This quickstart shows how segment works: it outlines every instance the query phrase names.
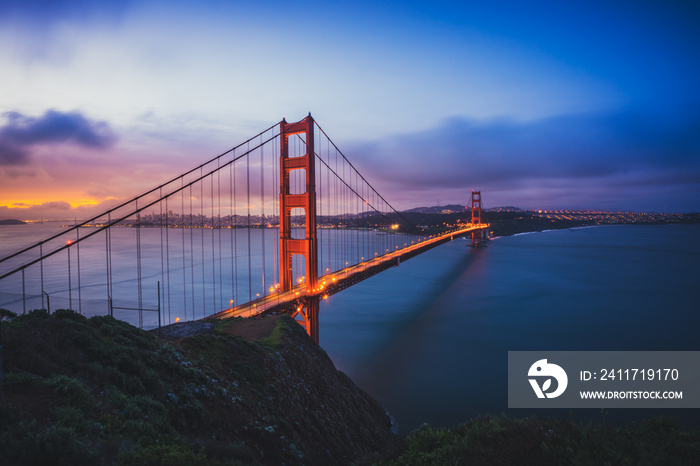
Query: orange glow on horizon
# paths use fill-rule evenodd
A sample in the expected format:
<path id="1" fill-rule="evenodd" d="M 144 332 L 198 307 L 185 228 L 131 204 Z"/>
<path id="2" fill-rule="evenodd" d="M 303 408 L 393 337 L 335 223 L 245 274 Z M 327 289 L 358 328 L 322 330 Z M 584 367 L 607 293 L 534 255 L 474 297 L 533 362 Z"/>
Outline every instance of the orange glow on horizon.
<path id="1" fill-rule="evenodd" d="M 65 195 L 59 198 L 51 197 L 34 198 L 12 199 L 5 199 L 0 203 L 0 207 L 6 207 L 14 209 L 27 209 L 31 207 L 40 206 L 51 203 L 67 203 L 71 208 L 88 207 L 95 206 L 107 200 L 117 199 L 113 197 L 109 197 L 101 200 L 90 198 L 73 198 L 67 202 Z"/>

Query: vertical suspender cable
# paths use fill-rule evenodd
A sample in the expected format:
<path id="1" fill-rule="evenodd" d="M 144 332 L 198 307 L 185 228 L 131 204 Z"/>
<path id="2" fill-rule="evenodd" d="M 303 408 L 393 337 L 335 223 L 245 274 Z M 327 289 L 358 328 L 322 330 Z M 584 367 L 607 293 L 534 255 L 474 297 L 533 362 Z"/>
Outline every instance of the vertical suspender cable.
<path id="1" fill-rule="evenodd" d="M 266 243 L 265 234 L 266 230 L 264 205 L 265 201 L 264 184 L 264 152 L 262 144 L 260 150 L 260 177 L 261 185 L 260 189 L 261 193 L 261 231 L 262 253 L 262 296 L 265 296 L 266 292 L 265 271 L 265 264 L 266 254 L 265 241 Z M 261 144 L 263 139 L 261 134 L 260 138 Z"/>
<path id="2" fill-rule="evenodd" d="M 107 247 L 108 269 L 108 285 L 110 300 L 114 299 L 113 298 L 113 284 L 112 261 L 111 234 L 111 214 L 108 214 L 108 225 L 110 225 L 107 229 Z"/>
<path id="3" fill-rule="evenodd" d="M 164 287 L 166 286 L 165 273 L 165 266 L 164 251 L 163 247 L 164 243 L 163 236 L 163 214 L 162 203 L 163 205 L 162 196 L 162 189 L 161 187 L 159 194 L 160 199 L 159 206 L 160 213 L 159 217 L 160 231 L 160 240 L 161 262 L 161 281 Z M 168 323 L 170 323 L 170 316 L 168 316 Z M 165 299 L 165 291 L 163 294 L 164 301 Z"/>
<path id="4" fill-rule="evenodd" d="M 274 252 L 273 264 L 274 274 L 274 280 L 275 285 L 280 283 L 281 279 L 279 275 L 278 265 L 279 263 L 279 231 L 281 219 L 281 215 L 279 215 L 279 192 L 276 196 L 273 191 L 273 214 L 278 216 L 277 222 L 278 228 L 277 233 L 273 236 Z M 271 178 L 273 187 L 280 186 L 281 180 L 278 179 L 279 173 L 279 154 L 277 152 L 279 145 L 274 142 L 272 144 L 272 174 Z"/>
<path id="5" fill-rule="evenodd" d="M 77 252 L 77 268 L 78 290 L 78 303 L 79 313 L 82 314 L 82 303 L 81 282 L 81 278 L 80 255 L 80 229 L 76 227 L 77 242 L 76 240 L 77 246 L 76 244 Z M 78 219 L 75 219 L 76 224 Z"/>
<path id="6" fill-rule="evenodd" d="M 192 190 L 192 184 L 189 187 L 189 219 L 190 241 L 190 267 L 191 289 L 192 311 L 192 319 L 195 320 L 195 297 L 194 274 L 194 252 L 193 254 L 194 244 L 193 246 L 194 241 L 193 237 L 194 231 L 194 222 L 192 210 L 193 209 Z"/>
<path id="7" fill-rule="evenodd" d="M 183 307 L 184 320 L 187 321 L 187 297 L 186 274 L 186 259 L 185 236 L 185 204 L 184 206 L 185 191 L 183 188 L 181 191 L 181 205 L 179 227 L 181 228 L 182 250 L 182 259 L 183 297 L 183 301 L 184 309 Z M 181 178 L 181 187 L 184 187 L 184 178 Z"/>
<path id="8" fill-rule="evenodd" d="M 202 280 L 201 284 L 202 292 L 202 301 L 203 307 L 202 312 L 204 318 L 206 315 L 206 292 L 205 259 L 205 248 L 204 244 L 205 228 L 204 212 L 203 193 L 204 186 L 203 171 L 200 167 L 200 181 L 197 182 L 200 184 L 200 228 L 201 248 L 201 260 Z"/>
<path id="9" fill-rule="evenodd" d="M 137 212 L 136 225 L 136 242 L 137 276 L 137 292 L 138 308 L 141 309 L 143 308 L 142 301 L 142 283 L 141 240 L 141 220 L 140 213 L 141 212 Z M 136 210 L 138 211 L 138 198 L 135 202 Z"/>
<path id="10" fill-rule="evenodd" d="M 211 213 L 210 225 L 211 229 L 211 246 L 212 268 L 212 288 L 213 308 L 212 312 L 216 312 L 218 308 L 217 309 L 216 302 L 216 272 L 215 249 L 215 232 L 216 224 L 215 226 L 214 205 L 214 178 L 213 173 L 210 177 L 210 191 Z"/>
<path id="11" fill-rule="evenodd" d="M 234 173 L 233 172 L 234 184 L 233 193 L 234 199 L 233 203 L 234 221 L 235 226 L 234 233 L 234 267 L 235 283 L 234 298 L 234 303 L 238 303 L 240 299 L 239 290 L 238 280 L 239 276 L 238 271 L 238 249 L 237 245 L 238 243 L 237 239 L 238 235 L 238 227 L 237 204 L 236 171 L 235 166 L 233 167 Z"/>
<path id="12" fill-rule="evenodd" d="M 165 247 L 166 259 L 166 266 L 167 288 L 167 300 L 168 318 L 171 322 L 171 294 L 170 271 L 169 248 L 169 223 L 168 200 L 168 196 L 165 199 L 165 233 L 166 243 Z"/>
<path id="13" fill-rule="evenodd" d="M 231 278 L 231 298 L 235 299 L 235 278 L 234 255 L 235 257 L 234 238 L 235 230 L 233 208 L 233 187 L 234 183 L 233 178 L 233 168 L 234 162 L 229 165 L 229 221 L 230 243 Z M 231 301 L 229 301 L 229 307 L 231 307 Z M 235 153 L 233 158 L 235 159 Z"/>
<path id="14" fill-rule="evenodd" d="M 250 187 L 250 149 L 248 143 L 248 153 L 246 156 L 246 175 L 247 179 L 246 183 L 247 187 L 247 228 L 248 250 L 248 271 L 249 291 L 248 300 L 252 300 L 252 279 L 251 246 L 251 230 Z"/>
<path id="15" fill-rule="evenodd" d="M 108 237 L 108 227 L 105 231 L 105 261 L 106 283 L 106 287 L 108 302 L 108 314 L 111 310 L 111 296 L 109 286 L 109 265 L 108 242 L 109 244 Z M 43 272 L 42 274 L 42 307 L 43 305 Z"/>
<path id="16" fill-rule="evenodd" d="M 217 312 L 224 309 L 223 300 L 223 280 L 222 257 L 222 245 L 221 232 L 222 228 L 221 213 L 221 174 L 220 159 L 218 160 L 217 179 L 217 187 L 218 191 L 217 196 L 218 213 L 217 216 L 217 226 L 219 254 L 218 253 L 219 275 L 219 308 L 215 308 L 214 312 Z"/>
<path id="17" fill-rule="evenodd" d="M 327 252 L 327 266 L 326 271 L 327 273 L 331 272 L 332 268 L 331 263 L 331 233 L 333 232 L 332 225 L 332 203 L 331 199 L 332 191 L 330 179 L 330 170 L 326 169 L 327 200 L 328 206 L 327 213 L 329 222 L 327 226 L 330 227 L 326 230 L 328 231 Z M 330 146 L 327 141 L 327 148 L 326 152 L 327 164 L 330 168 Z"/>

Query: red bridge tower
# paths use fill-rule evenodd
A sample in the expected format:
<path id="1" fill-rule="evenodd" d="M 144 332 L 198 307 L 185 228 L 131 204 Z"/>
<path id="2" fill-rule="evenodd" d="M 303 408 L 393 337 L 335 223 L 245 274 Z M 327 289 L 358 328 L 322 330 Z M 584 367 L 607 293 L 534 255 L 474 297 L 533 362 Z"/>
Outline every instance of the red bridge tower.
<path id="1" fill-rule="evenodd" d="M 309 294 L 316 288 L 318 282 L 316 212 L 314 133 L 314 121 L 310 114 L 304 119 L 295 123 L 288 123 L 283 119 L 280 124 L 280 184 L 280 257 L 281 291 L 290 291 L 293 286 L 293 255 L 300 255 L 304 256 L 306 289 Z M 319 298 L 310 296 L 299 301 L 291 316 L 298 322 L 305 327 L 307 332 L 315 342 L 319 343 Z M 292 235 L 291 211 L 296 208 L 305 209 L 305 239 L 295 239 Z M 290 193 L 290 173 L 294 170 L 305 170 L 306 188 L 305 193 L 295 194 Z M 306 152 L 303 156 L 289 157 L 289 137 L 298 134 L 305 134 Z"/>
<path id="2" fill-rule="evenodd" d="M 480 191 L 472 191 L 471 200 L 472 206 L 472 225 L 481 225 L 481 196 Z M 471 246 L 476 247 L 481 244 L 482 238 L 483 230 L 479 230 L 471 232 Z"/>

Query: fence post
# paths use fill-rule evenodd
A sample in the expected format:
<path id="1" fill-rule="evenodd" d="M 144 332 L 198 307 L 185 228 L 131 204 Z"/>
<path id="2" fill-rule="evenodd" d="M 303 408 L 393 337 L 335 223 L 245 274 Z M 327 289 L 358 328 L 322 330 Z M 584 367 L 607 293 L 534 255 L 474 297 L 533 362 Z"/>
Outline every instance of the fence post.
<path id="1" fill-rule="evenodd" d="M 159 328 L 161 328 L 161 309 L 160 290 L 160 281 L 158 281 L 157 284 L 158 305 L 158 320 Z"/>
<path id="2" fill-rule="evenodd" d="M 42 290 L 42 292 L 45 296 L 46 294 L 47 304 L 47 310 L 49 316 L 51 312 L 50 305 L 50 298 L 49 294 Z"/>
<path id="3" fill-rule="evenodd" d="M 26 297 L 25 276 L 25 271 L 26 270 L 22 269 L 22 293 L 23 299 L 22 297 L 23 303 L 23 314 L 26 314 Z M 1 374 L 0 372 L 0 376 L 1 378 Z"/>

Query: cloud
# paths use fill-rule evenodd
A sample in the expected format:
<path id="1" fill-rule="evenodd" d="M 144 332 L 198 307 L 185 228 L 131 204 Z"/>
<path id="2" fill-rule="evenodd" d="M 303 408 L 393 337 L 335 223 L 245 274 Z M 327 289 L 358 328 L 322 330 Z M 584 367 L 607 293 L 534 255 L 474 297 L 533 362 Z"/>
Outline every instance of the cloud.
<path id="1" fill-rule="evenodd" d="M 98 149 L 104 149 L 110 147 L 117 138 L 105 122 L 95 122 L 88 119 L 79 112 L 71 112 L 65 113 L 54 110 L 47 110 L 40 118 L 29 117 L 17 112 L 7 112 L 3 114 L 7 121 L 5 125 L 0 127 L 0 166 L 22 165 L 28 163 L 32 147 L 37 145 L 63 143 L 71 143 L 84 147 Z"/>
<path id="2" fill-rule="evenodd" d="M 588 194 L 592 200 L 604 191 L 606 196 L 628 197 L 631 186 L 648 189 L 635 189 L 639 209 L 643 209 L 644 197 L 653 198 L 652 188 L 687 185 L 700 190 L 700 117 L 700 112 L 653 117 L 637 112 L 623 111 L 614 113 L 579 114 L 528 122 L 497 120 L 484 123 L 458 117 L 445 120 L 440 126 L 416 133 L 402 135 L 351 147 L 349 152 L 354 159 L 357 154 L 364 172 L 380 174 L 380 183 L 388 192 L 410 189 L 413 193 L 413 202 L 424 193 L 433 197 L 437 186 L 445 192 L 481 188 L 497 192 L 526 192 L 534 199 L 539 189 L 542 206 L 557 199 L 548 198 L 547 188 L 564 184 L 567 189 L 556 190 L 578 201 Z"/>

